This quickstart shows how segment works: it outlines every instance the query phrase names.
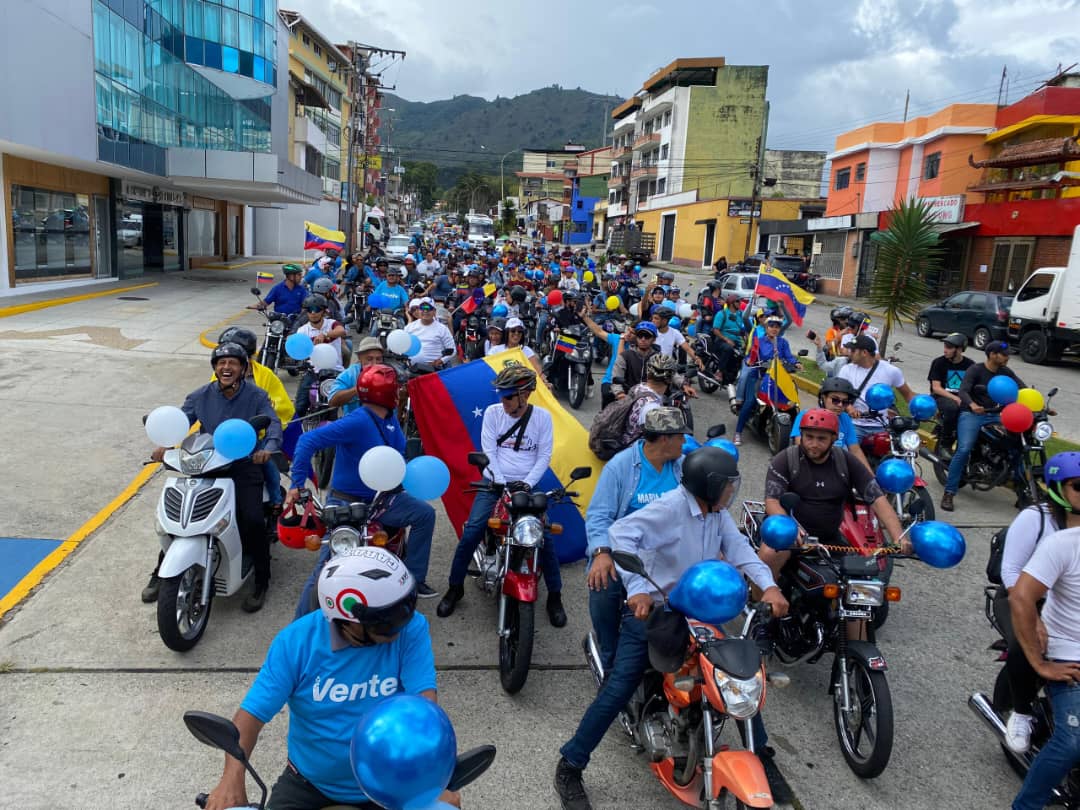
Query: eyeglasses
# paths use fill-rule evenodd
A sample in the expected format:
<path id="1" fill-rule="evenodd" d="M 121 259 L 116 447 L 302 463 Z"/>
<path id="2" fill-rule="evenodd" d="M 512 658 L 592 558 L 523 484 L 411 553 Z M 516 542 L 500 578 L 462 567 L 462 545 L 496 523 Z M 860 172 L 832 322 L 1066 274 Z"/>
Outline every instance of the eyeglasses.
<path id="1" fill-rule="evenodd" d="M 846 406 L 851 404 L 852 400 L 846 397 L 839 397 L 831 396 L 827 398 L 831 404 L 841 406 Z"/>

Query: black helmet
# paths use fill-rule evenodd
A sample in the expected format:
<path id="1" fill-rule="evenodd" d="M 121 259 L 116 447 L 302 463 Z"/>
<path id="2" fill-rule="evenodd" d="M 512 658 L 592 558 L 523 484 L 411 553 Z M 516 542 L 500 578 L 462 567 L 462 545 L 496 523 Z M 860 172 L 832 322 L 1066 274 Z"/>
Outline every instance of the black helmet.
<path id="1" fill-rule="evenodd" d="M 254 333 L 241 327 L 229 326 L 219 335 L 218 344 L 232 343 L 239 344 L 245 351 L 249 358 L 255 355 L 257 348 L 257 339 Z"/>
<path id="2" fill-rule="evenodd" d="M 214 368 L 218 359 L 230 357 L 235 358 L 241 361 L 246 369 L 249 361 L 249 355 L 239 343 L 233 342 L 220 343 L 212 352 L 210 359 L 211 367 Z"/>
<path id="3" fill-rule="evenodd" d="M 322 294 L 313 294 L 306 297 L 305 298 L 302 305 L 305 310 L 317 307 L 325 311 L 328 307 L 327 299 Z"/>
<path id="4" fill-rule="evenodd" d="M 385 257 L 379 257 L 375 263 L 376 267 L 383 266 L 388 266 L 389 262 Z"/>
<path id="5" fill-rule="evenodd" d="M 510 299 L 515 303 L 521 303 L 525 301 L 527 297 L 527 291 L 522 287 L 518 285 L 513 285 L 510 290 Z"/>
<path id="6" fill-rule="evenodd" d="M 506 333 L 506 324 L 507 322 L 505 318 L 494 318 L 488 322 L 487 326 L 488 330 L 496 329 L 503 333 Z"/>
<path id="7" fill-rule="evenodd" d="M 832 393 L 840 393 L 849 397 L 854 400 L 857 396 L 857 392 L 855 388 L 848 380 L 837 377 L 827 377 L 821 384 L 819 390 L 819 402 L 823 399 L 825 395 Z"/>
<path id="8" fill-rule="evenodd" d="M 870 322 L 870 316 L 864 312 L 858 311 L 849 311 L 847 318 L 848 324 L 849 326 L 857 329 L 862 327 L 866 323 Z"/>
<path id="9" fill-rule="evenodd" d="M 966 336 L 957 332 L 948 334 L 943 340 L 943 343 L 962 349 L 966 348 L 967 342 Z"/>
<path id="10" fill-rule="evenodd" d="M 729 483 L 737 483 L 739 479 L 737 462 L 733 455 L 718 447 L 705 446 L 691 452 L 684 459 L 682 469 L 682 484 L 688 492 L 710 505 L 716 503 Z"/>
<path id="11" fill-rule="evenodd" d="M 830 319 L 834 322 L 846 322 L 852 313 L 852 309 L 848 306 L 844 305 L 833 308 L 830 312 Z"/>

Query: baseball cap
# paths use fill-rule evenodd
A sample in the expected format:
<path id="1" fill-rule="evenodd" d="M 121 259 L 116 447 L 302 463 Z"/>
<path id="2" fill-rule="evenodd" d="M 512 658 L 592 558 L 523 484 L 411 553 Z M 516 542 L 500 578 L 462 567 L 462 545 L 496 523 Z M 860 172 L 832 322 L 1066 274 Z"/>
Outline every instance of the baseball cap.
<path id="1" fill-rule="evenodd" d="M 414 298 L 409 301 L 407 308 L 410 310 L 419 307 L 420 303 L 420 298 Z"/>
<path id="2" fill-rule="evenodd" d="M 646 413 L 644 421 L 644 432 L 653 433 L 664 435 L 677 434 L 683 434 L 687 432 L 687 427 L 684 415 L 681 409 L 673 407 L 657 407 Z"/>
<path id="3" fill-rule="evenodd" d="M 878 347 L 876 341 L 872 338 L 866 335 L 859 335 L 852 340 L 849 345 L 852 351 L 857 350 L 864 350 L 876 355 Z"/>
<path id="4" fill-rule="evenodd" d="M 427 309 L 435 309 L 435 304 L 431 297 L 426 296 L 415 299 L 417 304 L 422 310 Z"/>
<path id="5" fill-rule="evenodd" d="M 519 317 L 513 317 L 508 319 L 506 323 L 506 329 L 507 331 L 515 329 L 524 329 L 524 323 Z"/>
<path id="6" fill-rule="evenodd" d="M 382 351 L 383 347 L 381 343 L 377 338 L 369 336 L 364 338 L 355 349 L 355 353 L 358 355 L 368 351 L 377 349 Z"/>
<path id="7" fill-rule="evenodd" d="M 998 353 L 1009 354 L 1009 347 L 1007 343 L 1003 341 L 991 341 L 985 345 L 984 350 L 987 356 L 993 353 Z"/>

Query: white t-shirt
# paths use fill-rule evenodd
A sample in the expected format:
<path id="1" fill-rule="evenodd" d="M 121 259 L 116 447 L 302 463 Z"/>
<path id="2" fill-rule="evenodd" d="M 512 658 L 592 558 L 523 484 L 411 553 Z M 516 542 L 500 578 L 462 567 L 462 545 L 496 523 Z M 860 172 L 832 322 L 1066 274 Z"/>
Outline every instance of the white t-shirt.
<path id="1" fill-rule="evenodd" d="M 864 380 L 870 372 L 870 368 L 864 368 L 849 362 L 840 369 L 837 376 L 848 381 L 858 390 L 861 385 L 863 394 L 873 385 L 883 383 L 893 388 L 898 388 L 906 384 L 903 374 L 898 368 L 884 360 L 879 360 L 876 368 L 871 379 L 863 385 Z M 862 418 L 854 420 L 856 425 L 867 426 L 880 426 L 879 422 L 873 419 Z M 870 409 L 861 395 L 856 402 L 856 408 L 863 413 Z"/>
<path id="2" fill-rule="evenodd" d="M 510 348 L 505 344 L 491 345 L 490 342 L 486 342 L 486 346 L 485 355 L 494 355 L 508 350 Z M 524 354 L 526 358 L 530 360 L 536 356 L 535 352 L 527 345 L 522 345 L 515 348 L 520 348 Z"/>
<path id="3" fill-rule="evenodd" d="M 1030 559 L 1041 537 L 1048 536 L 1058 530 L 1048 507 L 1044 505 L 1027 507 L 1019 513 L 1009 526 L 1006 536 L 1001 565 L 1001 577 L 1003 585 L 1007 588 L 1013 588 L 1023 568 Z M 1040 535 L 1040 519 L 1042 530 Z"/>
<path id="4" fill-rule="evenodd" d="M 429 262 L 427 260 L 420 262 L 417 266 L 417 272 L 425 277 L 432 278 L 439 274 L 440 268 L 439 262 L 435 260 Z"/>
<path id="5" fill-rule="evenodd" d="M 325 335 L 338 325 L 338 322 L 328 317 L 324 317 L 321 328 L 318 329 L 309 323 L 304 324 L 297 328 L 297 332 L 306 335 L 313 340 L 315 336 L 320 334 Z M 337 363 L 335 367 L 337 371 L 344 371 L 342 356 L 342 342 L 341 338 L 336 338 L 328 343 L 337 350 Z"/>
<path id="6" fill-rule="evenodd" d="M 673 356 L 676 348 L 683 345 L 686 341 L 681 332 L 673 327 L 669 327 L 666 331 L 659 331 L 655 342 L 661 353 L 666 356 Z"/>
<path id="7" fill-rule="evenodd" d="M 1033 577 L 1048 588 L 1046 601 L 1042 613 L 1042 619 L 1047 629 L 1048 641 L 1047 657 L 1067 661 L 1080 661 L 1080 529 L 1067 529 L 1055 533 L 1041 540 L 1023 571 Z"/>
<path id="8" fill-rule="evenodd" d="M 442 358 L 444 349 L 454 349 L 455 345 L 452 335 L 446 325 L 437 320 L 428 325 L 423 324 L 419 319 L 410 323 L 404 328 L 408 334 L 417 336 L 421 344 L 421 351 L 412 358 L 415 362 L 431 363 Z"/>
<path id="9" fill-rule="evenodd" d="M 501 402 L 487 407 L 484 413 L 482 428 L 482 449 L 491 462 L 484 474 L 497 483 L 524 481 L 534 488 L 549 467 L 553 446 L 553 422 L 549 411 L 534 405 L 533 410 L 518 450 L 513 450 L 517 434 L 509 436 L 501 445 L 496 445 L 496 439 L 508 431 L 519 420 L 507 414 Z"/>

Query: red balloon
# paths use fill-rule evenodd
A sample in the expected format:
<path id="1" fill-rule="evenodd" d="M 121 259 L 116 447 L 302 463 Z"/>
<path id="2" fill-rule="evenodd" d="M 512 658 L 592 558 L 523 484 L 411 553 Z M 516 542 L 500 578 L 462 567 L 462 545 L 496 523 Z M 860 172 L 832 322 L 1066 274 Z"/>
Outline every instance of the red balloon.
<path id="1" fill-rule="evenodd" d="M 1027 430 L 1032 426 L 1034 419 L 1034 414 L 1029 408 L 1018 402 L 1014 402 L 1004 407 L 1001 412 L 1001 423 L 1008 430 L 1012 432 L 1023 432 Z"/>
<path id="2" fill-rule="evenodd" d="M 554 307 L 562 305 L 563 297 L 561 290 L 553 290 L 548 295 L 546 300 L 548 305 Z"/>

